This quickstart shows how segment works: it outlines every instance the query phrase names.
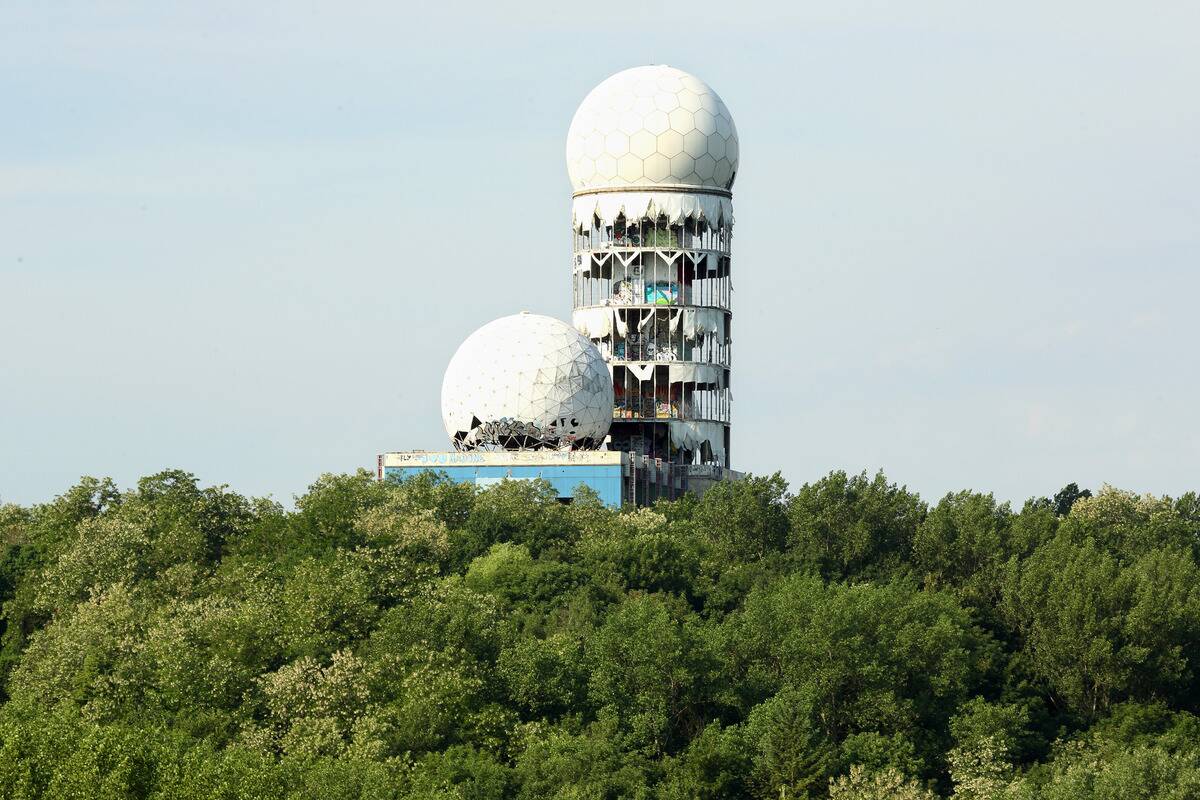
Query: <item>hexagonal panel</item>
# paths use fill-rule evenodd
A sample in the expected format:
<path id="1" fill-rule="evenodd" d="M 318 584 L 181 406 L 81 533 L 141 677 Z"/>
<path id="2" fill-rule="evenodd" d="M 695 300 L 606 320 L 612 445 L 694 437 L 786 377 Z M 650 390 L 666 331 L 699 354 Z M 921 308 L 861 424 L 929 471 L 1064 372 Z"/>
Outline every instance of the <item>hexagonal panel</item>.
<path id="1" fill-rule="evenodd" d="M 584 149 L 585 139 L 577 138 L 571 138 L 568 140 L 566 153 L 568 161 L 577 161 L 584 153 Z"/>
<path id="2" fill-rule="evenodd" d="M 695 171 L 698 176 L 705 180 L 713 179 L 716 161 L 707 152 L 695 160 Z"/>
<path id="3" fill-rule="evenodd" d="M 669 113 L 669 120 L 671 128 L 682 134 L 685 134 L 695 129 L 694 118 L 693 113 L 683 108 L 679 108 Z"/>
<path id="4" fill-rule="evenodd" d="M 680 91 L 683 87 L 681 82 L 677 76 L 667 72 L 659 75 L 657 79 L 657 85 L 660 91 L 664 93 L 674 94 Z"/>
<path id="5" fill-rule="evenodd" d="M 662 133 L 670 128 L 667 113 L 656 109 L 644 117 L 644 128 L 653 134 L 657 135 Z"/>
<path id="6" fill-rule="evenodd" d="M 718 134 L 725 138 L 729 138 L 732 133 L 732 127 L 729 118 L 723 114 L 716 115 L 716 129 Z"/>
<path id="7" fill-rule="evenodd" d="M 640 130 L 629 137 L 629 152 L 638 157 L 644 159 L 656 151 L 657 143 L 656 136 L 647 130 Z"/>
<path id="8" fill-rule="evenodd" d="M 686 153 L 681 153 L 671 158 L 671 172 L 674 177 L 681 180 L 694 173 L 694 159 Z"/>
<path id="9" fill-rule="evenodd" d="M 719 135 L 708 136 L 708 153 L 718 160 L 725 158 L 726 152 L 726 141 Z"/>
<path id="10" fill-rule="evenodd" d="M 644 116 L 657 108 L 653 97 L 640 97 L 635 100 L 632 111 L 644 117 Z"/>
<path id="11" fill-rule="evenodd" d="M 617 127 L 621 113 L 611 108 L 604 108 L 597 110 L 593 117 L 592 125 L 593 129 L 600 131 L 607 131 Z"/>
<path id="12" fill-rule="evenodd" d="M 629 153 L 619 158 L 617 162 L 618 177 L 624 181 L 631 183 L 643 178 L 643 163 L 641 158 Z"/>
<path id="13" fill-rule="evenodd" d="M 596 174 L 605 179 L 611 179 L 615 177 L 617 173 L 617 165 L 616 158 L 608 154 L 603 154 L 595 160 L 595 168 Z"/>
<path id="14" fill-rule="evenodd" d="M 680 107 L 693 112 L 699 110 L 701 107 L 699 96 L 690 90 L 684 89 L 679 92 L 676 96 Z"/>
<path id="15" fill-rule="evenodd" d="M 706 153 L 708 148 L 708 136 L 699 130 L 694 130 L 685 135 L 684 140 L 684 147 L 687 153 L 694 158 L 698 158 Z"/>
<path id="16" fill-rule="evenodd" d="M 610 108 L 618 113 L 626 111 L 632 110 L 636 96 L 630 92 L 625 91 L 623 88 L 614 88 L 614 90 L 606 95 L 603 100 L 599 105 Z"/>
<path id="17" fill-rule="evenodd" d="M 619 119 L 617 129 L 628 135 L 635 133 L 643 128 L 643 115 L 632 110 L 622 113 Z"/>
<path id="18" fill-rule="evenodd" d="M 660 182 L 666 181 L 671 176 L 670 164 L 670 160 L 664 155 L 660 153 L 655 153 L 644 160 L 643 167 L 645 177 L 651 181 Z"/>
<path id="19" fill-rule="evenodd" d="M 605 140 L 605 151 L 609 154 L 618 158 L 628 152 L 629 144 L 628 136 L 622 132 L 618 131 L 613 131 L 608 134 Z"/>
<path id="20" fill-rule="evenodd" d="M 683 151 L 684 143 L 684 136 L 675 130 L 670 129 L 660 134 L 657 138 L 657 150 L 668 158 L 671 158 Z"/>
<path id="21" fill-rule="evenodd" d="M 716 130 L 715 120 L 712 114 L 702 108 L 700 111 L 694 112 L 694 116 L 696 129 L 707 135 L 715 134 Z"/>
<path id="22" fill-rule="evenodd" d="M 594 159 L 600 157 L 605 151 L 605 137 L 598 132 L 592 132 L 584 141 L 584 154 Z"/>
<path id="23" fill-rule="evenodd" d="M 669 112 L 679 107 L 678 96 L 674 93 L 660 93 L 655 96 L 655 104 L 658 109 L 665 112 Z"/>
<path id="24" fill-rule="evenodd" d="M 714 170 L 713 178 L 719 185 L 723 186 L 727 184 L 732 174 L 732 168 L 730 163 L 726 158 L 721 158 L 716 163 Z"/>
<path id="25" fill-rule="evenodd" d="M 644 78 L 636 81 L 632 87 L 634 95 L 638 97 L 653 97 L 658 91 L 656 80 L 652 78 Z"/>
<path id="26" fill-rule="evenodd" d="M 711 92 L 711 89 L 702 81 L 693 75 L 685 74 L 680 75 L 680 82 L 684 88 L 694 92 L 698 95 L 702 95 Z"/>

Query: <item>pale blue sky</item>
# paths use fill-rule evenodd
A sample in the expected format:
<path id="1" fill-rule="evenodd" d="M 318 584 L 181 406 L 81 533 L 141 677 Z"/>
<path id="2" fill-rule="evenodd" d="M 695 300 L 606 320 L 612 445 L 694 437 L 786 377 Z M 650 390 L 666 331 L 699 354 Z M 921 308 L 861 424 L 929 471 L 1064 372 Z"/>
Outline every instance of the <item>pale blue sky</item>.
<path id="1" fill-rule="evenodd" d="M 169 465 L 286 502 L 321 473 L 372 465 L 379 450 L 445 447 L 437 406 L 443 367 L 460 340 L 485 321 L 521 309 L 570 316 L 569 192 L 562 143 L 576 104 L 596 82 L 627 66 L 663 61 L 698 74 L 719 92 L 737 119 L 742 159 L 735 191 L 734 466 L 807 482 L 833 469 L 884 471 L 931 499 L 958 488 L 990 489 L 1006 500 L 1053 492 L 1069 481 L 1176 494 L 1199 487 L 1200 99 L 1200 6 L 1193 2 L 841 3 L 443 4 L 55 2 L 0 3 L 0 499 L 26 503 L 52 498 L 83 474 L 110 475 L 123 485 Z"/>

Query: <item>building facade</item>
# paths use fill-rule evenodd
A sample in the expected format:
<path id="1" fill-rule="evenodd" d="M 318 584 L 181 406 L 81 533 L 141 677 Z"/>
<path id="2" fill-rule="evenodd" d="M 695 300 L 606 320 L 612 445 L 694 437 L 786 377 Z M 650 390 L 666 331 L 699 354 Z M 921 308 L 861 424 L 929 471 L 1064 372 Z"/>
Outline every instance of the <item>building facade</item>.
<path id="1" fill-rule="evenodd" d="M 377 479 L 399 481 L 424 473 L 441 474 L 454 481 L 486 488 L 505 480 L 544 480 L 552 486 L 561 501 L 574 500 L 580 486 L 585 486 L 597 495 L 603 504 L 612 508 L 634 505 L 651 505 L 659 499 L 676 499 L 689 490 L 700 493 L 720 476 L 715 471 L 701 472 L 621 451 L 585 450 L 535 450 L 531 451 L 452 451 L 440 452 L 410 451 L 379 454 L 377 461 Z"/>

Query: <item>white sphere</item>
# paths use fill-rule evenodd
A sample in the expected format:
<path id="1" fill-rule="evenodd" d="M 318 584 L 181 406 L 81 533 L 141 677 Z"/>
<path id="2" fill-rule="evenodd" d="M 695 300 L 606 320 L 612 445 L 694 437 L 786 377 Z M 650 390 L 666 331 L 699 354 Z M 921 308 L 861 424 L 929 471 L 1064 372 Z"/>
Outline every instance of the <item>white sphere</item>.
<path id="1" fill-rule="evenodd" d="M 457 350 L 446 369 L 442 390 L 442 412 L 445 429 L 457 448 L 535 449 L 549 447 L 599 448 L 611 425 L 614 394 L 611 376 L 597 347 L 569 324 L 546 316 L 523 313 L 491 321 L 470 335 Z"/>
<path id="2" fill-rule="evenodd" d="M 568 132 L 566 153 L 568 172 L 575 191 L 602 188 L 634 187 L 649 188 L 665 185 L 676 185 L 731 189 L 738 169 L 738 137 L 731 114 L 717 94 L 704 82 L 690 74 L 666 65 L 635 67 L 612 75 L 590 92 L 578 108 Z"/>

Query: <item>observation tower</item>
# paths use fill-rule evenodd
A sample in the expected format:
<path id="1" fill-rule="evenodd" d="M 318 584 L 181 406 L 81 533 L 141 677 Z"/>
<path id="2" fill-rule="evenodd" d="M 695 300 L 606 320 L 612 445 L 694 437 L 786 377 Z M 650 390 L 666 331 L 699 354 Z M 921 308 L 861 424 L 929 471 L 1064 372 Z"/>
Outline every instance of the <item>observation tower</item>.
<path id="1" fill-rule="evenodd" d="M 613 75 L 590 92 L 576 111 L 567 136 L 566 157 L 573 193 L 573 324 L 597 346 L 611 370 L 614 394 L 610 447 L 702 476 L 720 477 L 730 466 L 730 392 L 732 188 L 738 167 L 738 138 L 731 114 L 716 93 L 699 78 L 668 65 L 635 67 Z"/>
<path id="2" fill-rule="evenodd" d="M 442 390 L 442 417 L 453 451 L 395 451 L 377 454 L 378 480 L 402 480 L 430 472 L 483 488 L 503 481 L 544 480 L 562 502 L 572 502 L 582 486 L 607 507 L 646 506 L 690 492 L 701 495 L 719 481 L 740 479 L 730 468 L 730 387 L 732 187 L 738 166 L 738 140 L 732 117 L 716 93 L 697 77 L 668 66 L 645 66 L 618 72 L 591 91 L 575 113 L 567 138 L 568 172 L 573 185 L 573 326 L 546 316 L 523 313 L 500 318 L 476 330 L 458 348 L 446 370 Z"/>

